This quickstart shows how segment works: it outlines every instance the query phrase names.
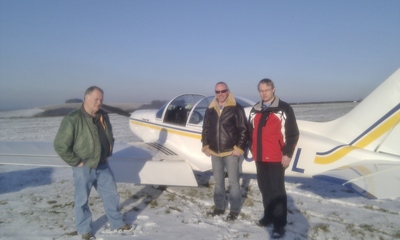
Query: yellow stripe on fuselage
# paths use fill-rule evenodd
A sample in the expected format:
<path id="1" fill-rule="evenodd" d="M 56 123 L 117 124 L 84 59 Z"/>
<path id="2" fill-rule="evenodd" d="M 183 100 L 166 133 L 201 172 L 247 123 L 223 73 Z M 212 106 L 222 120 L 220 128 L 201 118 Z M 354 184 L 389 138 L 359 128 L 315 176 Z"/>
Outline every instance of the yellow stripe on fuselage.
<path id="1" fill-rule="evenodd" d="M 371 131 L 371 132 L 354 144 L 354 146 L 361 148 L 363 148 L 387 132 L 391 129 L 397 124 L 400 124 L 399 120 L 400 118 L 400 112 L 398 112 L 395 114 L 390 118 L 374 130 Z"/>
<path id="2" fill-rule="evenodd" d="M 346 155 L 350 152 L 355 149 L 355 147 L 349 146 L 344 146 L 330 154 L 326 156 L 316 156 L 314 162 L 318 164 L 326 164 L 331 163 L 338 160 Z"/>
<path id="3" fill-rule="evenodd" d="M 159 131 L 165 131 L 172 134 L 175 134 L 183 136 L 197 139 L 201 139 L 201 134 L 194 133 L 183 130 L 183 129 L 181 130 L 170 128 L 167 126 L 161 126 L 150 123 L 143 122 L 134 120 L 130 119 L 131 124 L 137 125 L 141 127 L 144 127 L 152 129 Z"/>
<path id="4" fill-rule="evenodd" d="M 346 155 L 353 150 L 361 148 L 364 148 L 371 143 L 386 133 L 393 128 L 396 124 L 400 124 L 399 120 L 400 118 L 400 113 L 399 111 L 389 118 L 376 128 L 372 130 L 358 141 L 352 145 L 342 147 L 327 155 L 323 156 L 316 156 L 314 162 L 318 164 L 329 164 L 336 161 L 340 159 Z"/>

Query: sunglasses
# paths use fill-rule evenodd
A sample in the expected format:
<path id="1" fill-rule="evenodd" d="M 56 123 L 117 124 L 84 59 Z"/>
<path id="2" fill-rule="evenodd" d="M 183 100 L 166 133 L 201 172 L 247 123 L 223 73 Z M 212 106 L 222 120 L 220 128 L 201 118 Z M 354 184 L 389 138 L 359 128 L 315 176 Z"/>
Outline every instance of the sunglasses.
<path id="1" fill-rule="evenodd" d="M 229 90 L 226 89 L 225 90 L 217 91 L 215 91 L 216 94 L 225 93 Z"/>

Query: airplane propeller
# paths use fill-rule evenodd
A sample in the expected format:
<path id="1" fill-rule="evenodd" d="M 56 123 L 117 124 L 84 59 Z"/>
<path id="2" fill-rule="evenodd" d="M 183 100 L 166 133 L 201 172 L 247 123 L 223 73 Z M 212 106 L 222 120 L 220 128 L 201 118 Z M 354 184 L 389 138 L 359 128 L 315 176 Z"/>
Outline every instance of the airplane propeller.
<path id="1" fill-rule="evenodd" d="M 109 111 L 113 113 L 115 113 L 123 116 L 130 117 L 131 113 L 130 113 L 119 108 L 110 106 L 105 104 L 102 104 L 102 108 L 104 108 L 104 109 Z"/>

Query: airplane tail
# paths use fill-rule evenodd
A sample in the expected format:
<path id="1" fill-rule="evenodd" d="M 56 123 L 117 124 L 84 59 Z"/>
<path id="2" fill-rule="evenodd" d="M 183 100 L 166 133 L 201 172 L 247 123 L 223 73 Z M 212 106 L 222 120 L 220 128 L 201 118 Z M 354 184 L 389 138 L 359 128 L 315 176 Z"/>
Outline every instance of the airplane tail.
<path id="1" fill-rule="evenodd" d="M 329 136 L 330 138 L 357 148 L 362 148 L 367 150 L 400 156 L 400 149 L 399 145 L 400 137 L 400 68 L 394 73 L 369 95 L 353 109 L 345 115 L 333 121 L 322 123 L 312 123 L 311 131 L 319 135 Z"/>

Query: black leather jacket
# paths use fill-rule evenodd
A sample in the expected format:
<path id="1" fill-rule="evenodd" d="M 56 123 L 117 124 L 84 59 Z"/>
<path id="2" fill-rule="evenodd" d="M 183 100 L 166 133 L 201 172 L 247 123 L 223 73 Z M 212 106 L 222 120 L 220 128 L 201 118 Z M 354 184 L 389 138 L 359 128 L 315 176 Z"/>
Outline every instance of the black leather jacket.
<path id="1" fill-rule="evenodd" d="M 224 107 L 221 113 L 216 99 L 212 101 L 209 107 L 206 111 L 203 123 L 202 138 L 203 151 L 208 148 L 211 154 L 217 156 L 227 156 L 231 154 L 233 150 L 236 150 L 243 154 L 248 140 L 248 129 L 246 116 L 243 107 L 236 102 L 232 94 L 230 94 Z"/>

